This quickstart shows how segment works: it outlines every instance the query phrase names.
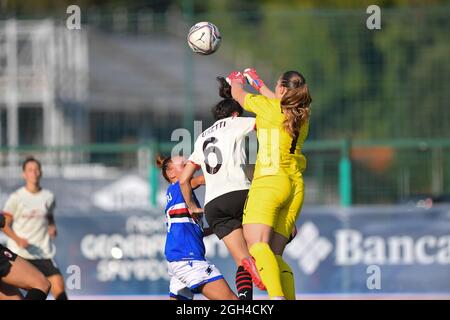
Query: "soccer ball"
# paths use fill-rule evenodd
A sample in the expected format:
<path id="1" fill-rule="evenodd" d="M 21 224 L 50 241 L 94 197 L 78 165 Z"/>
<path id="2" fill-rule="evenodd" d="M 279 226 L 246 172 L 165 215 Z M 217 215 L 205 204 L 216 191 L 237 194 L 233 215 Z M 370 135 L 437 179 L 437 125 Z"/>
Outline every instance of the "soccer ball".
<path id="1" fill-rule="evenodd" d="M 213 24 L 209 22 L 200 22 L 192 26 L 188 34 L 187 40 L 190 47 L 194 52 L 203 55 L 209 55 L 215 52 L 219 48 L 221 41 L 221 36 L 219 31 L 217 27 Z"/>

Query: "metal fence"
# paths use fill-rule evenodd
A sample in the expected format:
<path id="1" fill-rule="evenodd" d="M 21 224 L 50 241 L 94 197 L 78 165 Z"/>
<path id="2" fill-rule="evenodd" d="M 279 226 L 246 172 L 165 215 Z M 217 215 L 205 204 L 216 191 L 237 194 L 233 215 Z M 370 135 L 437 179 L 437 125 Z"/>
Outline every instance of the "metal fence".
<path id="1" fill-rule="evenodd" d="M 316 142 L 312 141 L 306 143 L 304 149 L 308 162 L 305 174 L 305 205 L 340 205 L 345 206 L 361 204 L 395 204 L 413 201 L 415 205 L 424 206 L 431 205 L 425 201 L 440 202 L 448 202 L 450 191 L 450 139 L 405 139 L 393 141 L 370 141 L 332 140 Z M 141 177 L 148 185 L 150 192 L 148 196 L 149 204 L 157 205 L 164 191 L 165 185 L 157 168 L 153 165 L 155 155 L 160 153 L 170 155 L 174 143 L 160 143 L 153 142 L 145 144 L 112 144 L 86 145 L 45 148 L 37 147 L 3 148 L 0 152 L 0 173 L 3 181 L 13 180 L 17 184 L 21 177 L 20 160 L 32 154 L 43 162 L 45 177 L 73 180 L 92 177 L 98 180 L 116 181 L 129 174 L 135 174 Z"/>
<path id="2" fill-rule="evenodd" d="M 255 66 L 266 81 L 272 85 L 283 71 L 293 69 L 301 71 L 309 82 L 313 97 L 311 139 L 350 138 L 357 139 L 430 138 L 450 137 L 448 126 L 450 119 L 450 111 L 448 107 L 450 78 L 450 45 L 447 40 L 450 36 L 449 5 L 385 8 L 381 7 L 381 30 L 369 30 L 366 25 L 368 16 L 363 5 L 360 9 L 286 9 L 261 5 L 250 11 L 238 11 L 212 5 L 203 13 L 194 13 L 190 7 L 175 8 L 162 15 L 143 10 L 138 12 L 123 10 L 88 13 L 86 19 L 87 24 L 113 34 L 119 33 L 133 36 L 149 34 L 168 35 L 184 43 L 187 31 L 192 24 L 199 21 L 211 21 L 219 27 L 223 38 L 220 50 L 216 53 L 228 67 L 235 69 L 242 69 L 249 66 Z M 186 49 L 187 68 L 183 72 L 193 71 L 189 64 L 202 64 L 203 60 L 190 58 L 191 53 Z M 194 99 L 189 103 L 195 103 L 195 96 L 188 92 L 186 99 Z"/>
<path id="3" fill-rule="evenodd" d="M 450 190 L 450 139 L 403 139 L 402 140 L 354 141 L 347 140 L 337 141 L 311 142 L 305 146 L 305 153 L 308 159 L 308 167 L 305 174 L 307 180 L 306 195 L 307 200 L 309 192 L 314 192 L 314 197 L 309 198 L 311 203 L 324 204 L 335 204 L 339 202 L 343 205 L 356 204 L 376 204 L 413 203 L 420 206 L 430 205 L 435 202 L 448 202 Z M 432 201 L 429 205 L 423 202 Z M 312 183 L 308 189 L 308 182 Z"/>
<path id="4" fill-rule="evenodd" d="M 369 30 L 366 26 L 367 13 L 364 8 L 347 10 L 339 9 L 284 9 L 260 4 L 251 11 L 238 11 L 226 8 L 207 7 L 201 14 L 188 7 L 174 7 L 164 13 L 157 13 L 147 10 L 82 11 L 83 29 L 87 32 L 102 30 L 93 39 L 114 35 L 100 51 L 107 52 L 108 45 L 120 43 L 121 53 L 133 67 L 120 84 L 121 74 L 107 73 L 120 89 L 120 96 L 92 99 L 89 106 L 77 105 L 72 107 L 84 110 L 83 141 L 78 134 L 73 136 L 73 146 L 47 148 L 39 146 L 27 147 L 20 144 L 34 143 L 34 139 L 19 141 L 18 146 L 3 147 L 0 156 L 2 173 L 6 172 L 28 153 L 35 152 L 56 169 L 69 165 L 94 164 L 129 171 L 139 168 L 144 176 L 152 172 L 152 157 L 158 151 L 169 153 L 171 131 L 178 127 L 192 128 L 192 120 L 210 121 L 209 106 L 196 106 L 200 93 L 206 90 L 200 83 L 188 80 L 196 77 L 194 65 L 202 66 L 202 75 L 212 79 L 217 75 L 206 62 L 220 59 L 224 71 L 255 66 L 271 86 L 281 72 L 290 69 L 300 70 L 309 82 L 313 99 L 310 132 L 304 151 L 308 159 L 306 198 L 307 204 L 356 204 L 394 203 L 427 199 L 443 202 L 450 191 L 449 128 L 450 110 L 448 106 L 450 81 L 450 35 L 449 6 L 431 6 L 382 8 L 381 30 Z M 122 96 L 135 97 L 136 84 L 129 84 L 130 75 L 153 72 L 139 67 L 142 63 L 127 45 L 147 41 L 145 36 L 156 36 L 158 46 L 164 47 L 169 37 L 174 50 L 182 50 L 183 63 L 177 69 L 183 76 L 167 79 L 167 84 L 179 84 L 175 102 L 159 106 L 157 98 L 150 104 L 138 104 L 132 112 L 119 102 L 120 112 L 111 113 L 108 107 Z M 222 45 L 213 58 L 195 56 L 187 47 L 185 37 L 188 29 L 195 21 L 212 20 L 219 28 L 223 37 Z M 34 115 L 19 120 L 19 132 L 37 138 L 45 126 L 36 125 Z M 8 135 L 5 128 L 11 125 L 2 115 L 1 124 L 2 136 Z M 56 22 L 62 24 L 66 14 L 55 18 Z M 145 56 L 147 48 L 143 45 L 139 57 Z M 104 142 L 126 142 L 131 144 L 104 144 Z M 98 75 L 97 86 L 105 82 Z M 71 101 L 56 101 L 64 106 Z M 89 61 L 93 65 L 102 65 L 97 61 Z M 155 79 L 150 73 L 145 79 Z M 89 94 L 95 90 L 90 84 Z M 81 145 L 87 141 L 93 145 Z M 145 143 L 152 140 L 160 143 Z"/>

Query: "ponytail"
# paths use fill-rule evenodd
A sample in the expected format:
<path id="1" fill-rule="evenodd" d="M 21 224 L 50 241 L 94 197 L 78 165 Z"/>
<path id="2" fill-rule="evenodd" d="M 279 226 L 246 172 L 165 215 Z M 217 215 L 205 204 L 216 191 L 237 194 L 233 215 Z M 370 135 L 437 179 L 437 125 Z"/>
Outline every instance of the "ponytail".
<path id="1" fill-rule="evenodd" d="M 285 130 L 293 137 L 298 136 L 300 131 L 301 126 L 305 124 L 309 120 L 310 112 L 310 105 L 312 101 L 307 85 L 303 76 L 299 73 L 295 71 L 288 71 L 281 76 L 281 85 L 287 89 L 287 90 L 281 99 L 281 108 L 285 116 L 285 120 L 283 123 Z"/>
<path id="2" fill-rule="evenodd" d="M 167 170 L 169 162 L 170 164 L 171 158 L 169 157 L 164 157 L 160 155 L 158 155 L 156 159 L 156 166 L 161 169 L 163 177 L 164 177 L 166 181 L 170 183 L 170 181 L 167 175 Z"/>

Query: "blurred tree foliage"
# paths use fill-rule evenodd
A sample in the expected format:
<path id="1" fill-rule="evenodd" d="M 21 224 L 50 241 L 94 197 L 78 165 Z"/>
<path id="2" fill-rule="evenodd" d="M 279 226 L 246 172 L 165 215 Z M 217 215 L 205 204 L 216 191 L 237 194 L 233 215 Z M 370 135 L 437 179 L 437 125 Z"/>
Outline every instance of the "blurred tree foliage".
<path id="1" fill-rule="evenodd" d="M 0 0 L 0 12 L 4 15 L 27 17 L 37 17 L 45 15 L 58 15 L 65 12 L 65 9 L 70 5 L 79 5 L 83 12 L 88 12 L 91 10 L 100 10 L 106 12 L 119 8 L 126 8 L 132 12 L 144 9 L 150 9 L 156 12 L 162 13 L 168 10 L 169 6 L 178 1 L 174 0 L 135 0 L 131 1 L 127 0 Z"/>
<path id="2" fill-rule="evenodd" d="M 411 1 L 380 1 L 382 30 L 369 30 L 366 26 L 367 13 L 362 1 L 266 1 L 256 10 L 224 15 L 223 10 L 233 10 L 233 1 L 212 2 L 205 16 L 198 18 L 217 22 L 226 41 L 230 41 L 240 49 L 233 53 L 235 68 L 243 68 L 250 64 L 259 68 L 266 79 L 275 79 L 284 71 L 292 69 L 301 71 L 309 82 L 313 97 L 311 136 L 320 139 L 348 137 L 366 139 L 421 137 L 450 137 L 450 110 L 448 106 L 450 81 L 450 6 L 445 6 L 446 1 L 415 2 Z M 250 55 L 243 54 L 244 48 Z"/>
<path id="3" fill-rule="evenodd" d="M 370 30 L 366 29 L 367 7 L 375 1 L 369 0 L 245 0 L 217 0 L 211 1 L 191 0 L 195 19 L 212 21 L 219 26 L 224 39 L 223 48 L 217 53 L 231 60 L 234 68 L 241 68 L 251 65 L 255 66 L 272 85 L 281 72 L 291 69 L 300 70 L 306 77 L 313 95 L 311 138 L 332 138 L 349 137 L 366 139 L 377 138 L 424 137 L 450 137 L 449 79 L 450 75 L 450 0 L 380 0 L 375 2 L 382 8 L 381 30 Z M 65 13 L 65 8 L 71 4 L 78 4 L 83 11 L 100 10 L 107 12 L 124 6 L 131 13 L 146 9 L 162 13 L 174 7 L 185 8 L 186 0 L 0 0 L 0 16 L 34 16 Z"/>

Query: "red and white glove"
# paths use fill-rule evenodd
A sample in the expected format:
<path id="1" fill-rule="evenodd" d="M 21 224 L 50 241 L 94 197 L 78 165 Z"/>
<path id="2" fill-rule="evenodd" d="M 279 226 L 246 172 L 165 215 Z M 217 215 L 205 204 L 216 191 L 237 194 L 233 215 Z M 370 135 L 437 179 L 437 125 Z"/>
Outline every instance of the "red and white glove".
<path id="1" fill-rule="evenodd" d="M 243 74 L 248 83 L 249 84 L 258 91 L 265 85 L 264 83 L 259 76 L 254 68 L 248 68 L 244 70 Z"/>
<path id="2" fill-rule="evenodd" d="M 231 81 L 238 80 L 243 86 L 245 83 L 244 77 L 241 72 L 236 71 L 232 71 L 226 78 L 227 83 L 231 85 Z"/>

